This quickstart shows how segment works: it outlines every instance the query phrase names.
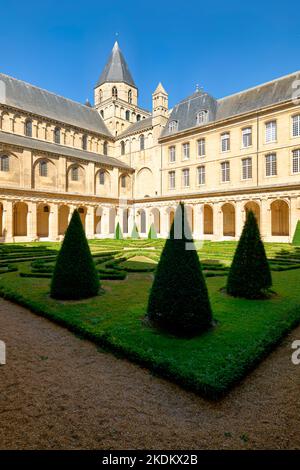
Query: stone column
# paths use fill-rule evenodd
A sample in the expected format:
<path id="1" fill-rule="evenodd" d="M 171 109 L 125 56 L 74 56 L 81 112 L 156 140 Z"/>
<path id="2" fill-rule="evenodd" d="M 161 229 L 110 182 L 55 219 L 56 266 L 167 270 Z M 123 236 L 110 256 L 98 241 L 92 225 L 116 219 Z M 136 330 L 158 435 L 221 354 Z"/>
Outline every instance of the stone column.
<path id="1" fill-rule="evenodd" d="M 29 202 L 28 204 L 27 225 L 27 236 L 30 242 L 31 241 L 35 241 L 37 238 L 37 207 L 39 205 L 35 202 Z"/>
<path id="2" fill-rule="evenodd" d="M 88 206 L 87 209 L 86 217 L 85 222 L 85 229 L 87 238 L 90 239 L 94 238 L 94 207 L 92 206 Z"/>
<path id="3" fill-rule="evenodd" d="M 69 207 L 68 222 L 69 224 L 72 217 L 73 213 L 76 208 L 76 206 L 71 204 L 68 205 Z"/>
<path id="4" fill-rule="evenodd" d="M 167 210 L 167 207 L 161 207 L 160 210 L 161 229 L 161 233 L 160 234 L 162 238 L 167 238 L 169 233 L 169 214 Z"/>
<path id="5" fill-rule="evenodd" d="M 203 216 L 204 206 L 202 203 L 198 203 L 200 204 L 196 204 L 193 206 L 194 216 L 194 226 L 193 235 L 194 239 L 199 240 L 203 240 L 204 224 Z"/>
<path id="6" fill-rule="evenodd" d="M 103 207 L 101 221 L 101 234 L 102 238 L 107 238 L 109 234 L 109 208 L 107 207 Z"/>
<path id="7" fill-rule="evenodd" d="M 128 208 L 128 233 L 129 237 L 131 236 L 135 220 L 135 209 L 133 207 L 129 207 L 131 208 Z"/>
<path id="8" fill-rule="evenodd" d="M 244 219 L 243 215 L 244 215 L 243 209 L 244 203 L 243 201 L 236 201 L 235 208 L 235 217 L 236 225 L 235 236 L 237 240 L 239 239 L 242 232 L 243 227 L 244 223 Z"/>
<path id="9" fill-rule="evenodd" d="M 271 241 L 272 232 L 271 221 L 271 209 L 270 205 L 272 201 L 265 198 L 266 199 L 262 199 L 261 204 L 260 225 L 260 230 L 262 239 L 266 241 Z"/>
<path id="10" fill-rule="evenodd" d="M 221 240 L 223 237 L 223 216 L 221 208 L 223 204 L 224 203 L 218 202 L 217 202 L 213 204 L 213 223 L 214 239 L 217 240 Z"/>
<path id="11" fill-rule="evenodd" d="M 293 238 L 297 223 L 299 218 L 298 201 L 299 198 L 297 197 L 291 197 L 290 200 L 290 218 L 289 216 L 290 224 L 290 228 L 289 241 L 291 242 Z"/>
<path id="12" fill-rule="evenodd" d="M 3 202 L 3 237 L 5 242 L 12 242 L 13 240 L 13 202 L 12 200 L 8 200 Z"/>
<path id="13" fill-rule="evenodd" d="M 58 208 L 59 208 L 58 204 L 52 204 L 50 205 L 49 222 L 49 240 L 54 241 L 58 240 Z"/>

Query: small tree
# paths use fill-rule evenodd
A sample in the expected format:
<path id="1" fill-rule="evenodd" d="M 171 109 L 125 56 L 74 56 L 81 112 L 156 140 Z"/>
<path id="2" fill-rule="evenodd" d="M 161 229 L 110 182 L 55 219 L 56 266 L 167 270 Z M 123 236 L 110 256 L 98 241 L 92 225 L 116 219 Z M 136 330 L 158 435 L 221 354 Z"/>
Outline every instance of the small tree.
<path id="1" fill-rule="evenodd" d="M 270 269 L 263 243 L 261 239 L 259 230 L 255 216 L 252 211 L 248 211 L 246 221 L 238 245 L 236 249 L 227 280 L 227 293 L 234 296 L 250 299 L 260 298 L 264 295 L 264 291 L 272 286 L 272 281 Z"/>
<path id="2" fill-rule="evenodd" d="M 116 227 L 115 234 L 115 238 L 116 240 L 120 240 L 124 238 L 123 237 L 122 231 L 120 225 L 120 223 L 118 222 Z"/>
<path id="3" fill-rule="evenodd" d="M 138 230 L 136 223 L 134 223 L 131 234 L 131 238 L 135 239 L 139 239 L 140 238 Z"/>
<path id="4" fill-rule="evenodd" d="M 89 247 L 78 211 L 76 209 L 73 214 L 65 235 L 62 245 L 57 257 L 51 284 L 51 297 L 56 299 L 75 300 L 91 297 L 97 295 L 100 287 L 99 277 L 93 261 Z"/>
<path id="5" fill-rule="evenodd" d="M 149 320 L 153 325 L 177 336 L 188 337 L 196 336 L 207 330 L 212 324 L 212 313 L 207 290 L 200 263 L 187 222 L 185 207 L 181 203 L 176 211 L 169 237 L 166 242 L 158 265 L 148 301 L 147 316 Z"/>
<path id="6" fill-rule="evenodd" d="M 300 222 L 298 219 L 297 223 L 293 238 L 292 243 L 295 246 L 299 246 L 300 244 Z"/>
<path id="7" fill-rule="evenodd" d="M 152 223 L 149 230 L 148 235 L 148 239 L 157 239 L 157 234 L 153 223 Z"/>

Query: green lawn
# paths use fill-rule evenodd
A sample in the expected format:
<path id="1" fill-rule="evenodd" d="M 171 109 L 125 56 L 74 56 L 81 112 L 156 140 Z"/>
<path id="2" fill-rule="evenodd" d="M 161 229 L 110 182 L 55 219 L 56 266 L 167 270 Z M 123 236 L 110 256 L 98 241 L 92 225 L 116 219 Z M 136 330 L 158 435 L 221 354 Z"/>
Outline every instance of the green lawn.
<path id="1" fill-rule="evenodd" d="M 95 298 L 74 302 L 59 302 L 49 298 L 49 278 L 37 277 L 21 277 L 20 272 L 35 274 L 35 269 L 32 265 L 32 258 L 48 261 L 37 267 L 37 275 L 44 269 L 48 275 L 59 244 L 0 245 L 0 295 L 27 306 L 34 312 L 46 316 L 91 339 L 101 345 L 147 367 L 153 371 L 210 398 L 217 398 L 225 393 L 267 354 L 288 330 L 300 322 L 300 276 L 299 251 L 289 245 L 265 244 L 270 260 L 276 259 L 275 267 L 280 265 L 285 271 L 273 271 L 274 290 L 278 294 L 271 299 L 251 301 L 231 298 L 219 292 L 226 282 L 226 271 L 217 271 L 219 276 L 206 278 L 217 326 L 203 336 L 192 339 L 178 339 L 151 329 L 143 321 L 145 315 L 148 295 L 153 276 L 152 272 L 130 272 L 152 269 L 163 245 L 161 240 L 147 241 L 105 240 L 90 243 L 98 267 L 102 269 L 101 257 L 108 253 L 109 262 L 122 259 L 117 265 L 120 272 L 128 268 L 124 275 L 125 279 L 112 281 L 106 280 L 101 281 L 104 292 Z M 199 253 L 209 270 L 209 262 L 228 265 L 234 251 L 235 242 L 213 243 L 207 242 Z M 6 267 L 15 267 L 19 271 L 5 272 Z M 105 266 L 104 271 L 111 269 Z"/>

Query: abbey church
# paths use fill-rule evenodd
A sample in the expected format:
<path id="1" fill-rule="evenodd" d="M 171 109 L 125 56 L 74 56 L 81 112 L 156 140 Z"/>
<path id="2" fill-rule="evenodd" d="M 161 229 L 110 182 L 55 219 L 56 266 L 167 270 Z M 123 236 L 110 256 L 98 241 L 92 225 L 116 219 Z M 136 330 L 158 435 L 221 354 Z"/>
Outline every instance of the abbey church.
<path id="1" fill-rule="evenodd" d="M 294 96 L 300 71 L 235 94 L 218 99 L 205 90 L 197 90 L 170 109 L 166 90 L 160 82 L 152 95 L 152 110 L 142 109 L 138 103 L 138 89 L 119 46 L 116 42 L 107 63 L 94 87 L 94 104 L 81 104 L 0 73 L 0 242 L 51 240 L 62 240 L 74 208 L 78 208 L 88 238 L 105 238 L 114 236 L 117 223 L 121 226 L 123 234 L 130 237 L 135 223 L 141 237 L 147 237 L 152 226 L 159 237 L 167 237 L 178 202 L 185 201 L 194 238 L 212 240 L 236 240 L 240 237 L 247 210 L 252 209 L 256 215 L 264 241 L 287 242 L 292 240 L 300 213 L 300 102 Z"/>

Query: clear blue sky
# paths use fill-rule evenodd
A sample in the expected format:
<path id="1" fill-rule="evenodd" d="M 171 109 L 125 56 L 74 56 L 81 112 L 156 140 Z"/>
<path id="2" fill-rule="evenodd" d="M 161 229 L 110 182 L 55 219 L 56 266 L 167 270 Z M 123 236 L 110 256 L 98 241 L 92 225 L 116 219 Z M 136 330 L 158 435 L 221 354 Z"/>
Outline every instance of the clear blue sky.
<path id="1" fill-rule="evenodd" d="M 119 32 L 118 40 L 140 92 L 140 106 L 151 108 L 151 94 L 160 80 L 168 92 L 171 106 L 193 92 L 197 82 L 217 98 L 227 95 L 300 69 L 300 56 L 299 52 L 300 36 L 299 20 L 300 4 L 294 1 L 251 0 L 252 2 L 215 0 L 207 2 L 190 0 L 147 1 L 117 0 L 81 0 L 67 1 L 31 0 L 30 2 L 18 1 L 1 3 L 0 54 L 0 71 L 80 102 L 93 98 L 93 87 L 105 63 L 116 38 L 114 33 Z"/>

